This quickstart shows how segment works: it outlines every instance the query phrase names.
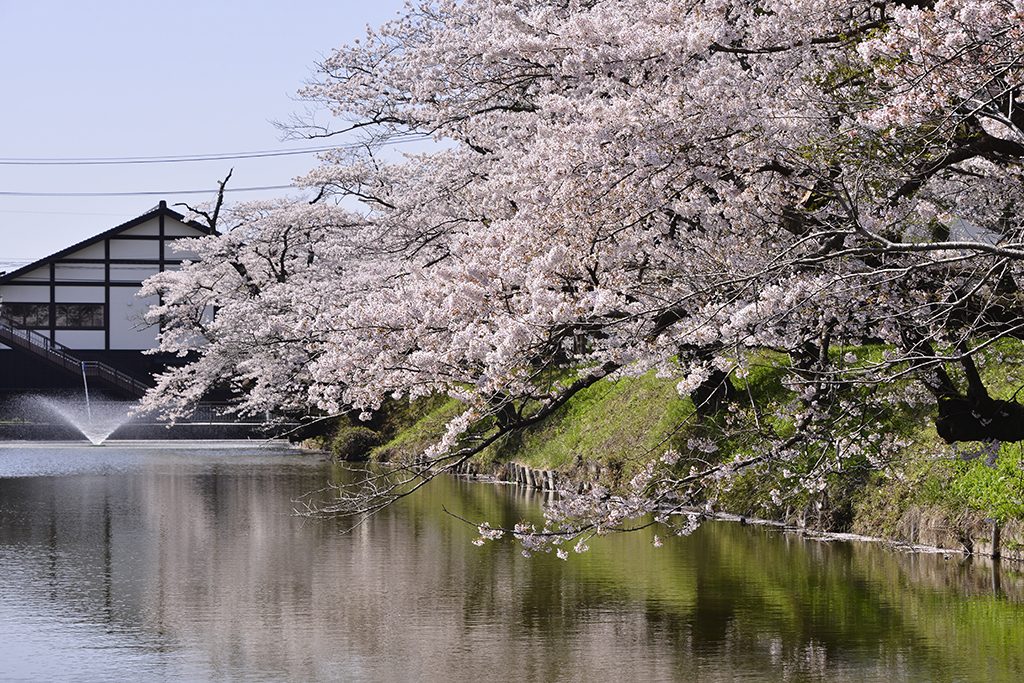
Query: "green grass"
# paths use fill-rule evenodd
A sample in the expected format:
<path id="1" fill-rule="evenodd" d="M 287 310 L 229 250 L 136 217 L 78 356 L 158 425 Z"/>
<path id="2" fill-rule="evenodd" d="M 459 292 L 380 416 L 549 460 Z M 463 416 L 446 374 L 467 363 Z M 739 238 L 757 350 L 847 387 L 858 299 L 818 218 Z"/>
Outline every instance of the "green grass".
<path id="1" fill-rule="evenodd" d="M 411 402 L 397 401 L 387 407 L 373 424 L 382 435 L 384 442 L 371 451 L 370 457 L 379 460 L 407 459 L 415 456 L 433 443 L 444 434 L 446 424 L 463 411 L 462 403 L 454 399 L 443 397 L 431 397 Z"/>
<path id="2" fill-rule="evenodd" d="M 615 380 L 603 380 L 580 392 L 542 423 L 505 437 L 481 454 L 483 462 L 512 461 L 537 469 L 571 470 L 585 464 L 598 465 L 613 473 L 615 479 L 628 474 L 635 468 L 685 440 L 686 428 L 693 414 L 692 402 L 677 395 L 675 380 L 657 378 L 653 372 L 639 377 L 628 377 Z"/>
<path id="3" fill-rule="evenodd" d="M 962 457 L 936 463 L 930 475 L 925 479 L 921 497 L 924 501 L 956 511 L 974 511 L 986 517 L 1004 521 L 1024 518 L 1024 450 L 1020 443 L 1001 444 L 997 460 L 991 465 L 987 463 L 985 454 L 973 458 L 977 448 L 961 448 Z"/>
<path id="4" fill-rule="evenodd" d="M 892 537 L 904 512 L 912 506 L 940 509 L 953 518 L 966 510 L 1003 520 L 1024 518 L 1024 455 L 1020 444 L 1004 444 L 994 468 L 980 459 L 965 461 L 939 439 L 932 423 L 934 405 L 912 407 L 893 400 L 878 417 L 887 433 L 903 436 L 910 445 L 881 471 L 873 471 L 863 463 L 830 478 L 825 498 L 831 509 L 821 522 L 834 528 Z M 623 482 L 638 467 L 672 447 L 685 453 L 687 441 L 694 436 L 715 436 L 718 418 L 696 418 L 691 400 L 678 396 L 675 379 L 663 379 L 650 372 L 641 376 L 602 380 L 577 394 L 542 423 L 508 435 L 476 457 L 483 464 L 513 461 L 533 468 L 577 472 L 584 466 L 598 466 L 610 484 Z M 408 458 L 420 452 L 443 435 L 446 423 L 461 412 L 462 404 L 452 398 L 436 397 L 413 402 L 397 401 L 389 405 L 368 425 L 380 434 L 382 443 L 370 453 L 376 459 Z M 789 358 L 779 352 L 757 351 L 746 357 L 746 377 L 734 378 L 738 407 L 756 405 L 761 424 L 784 438 L 796 429 L 790 416 L 793 393 L 781 384 Z M 780 518 L 813 504 L 810 496 L 792 496 L 782 505 L 771 504 L 769 490 L 788 484 L 776 473 L 753 472 L 732 482 L 727 490 L 718 491 L 720 507 L 734 512 Z M 1018 340 L 1005 340 L 987 350 L 980 368 L 993 397 L 1008 399 L 1020 388 L 1024 374 L 1024 349 Z M 718 458 L 758 455 L 761 443 L 755 433 L 719 441 Z M 885 346 L 833 349 L 841 357 L 853 352 L 859 364 L 881 361 Z M 817 455 L 808 451 L 809 463 Z"/>

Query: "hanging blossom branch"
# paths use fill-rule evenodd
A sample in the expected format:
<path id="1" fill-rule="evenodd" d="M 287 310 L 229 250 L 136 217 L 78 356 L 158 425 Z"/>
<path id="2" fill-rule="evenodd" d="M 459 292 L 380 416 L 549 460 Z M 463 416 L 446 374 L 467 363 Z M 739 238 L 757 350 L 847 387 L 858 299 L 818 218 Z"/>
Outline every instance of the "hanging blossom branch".
<path id="1" fill-rule="evenodd" d="M 903 444 L 885 425 L 886 410 L 926 410 L 947 441 L 1024 439 L 1017 397 L 1000 397 L 985 387 L 985 365 L 1022 340 L 1024 256 L 1023 10 L 1009 0 L 956 0 L 940 3 L 810 2 L 543 1 L 519 8 L 493 0 L 414 3 L 404 14 L 327 56 L 300 96 L 366 142 L 329 153 L 300 182 L 309 196 L 223 206 L 216 219 L 222 234 L 189 242 L 202 260 L 151 279 L 143 292 L 162 298 L 151 319 L 164 321 L 160 350 L 186 355 L 188 363 L 163 375 L 144 407 L 179 416 L 211 389 L 234 391 L 237 411 L 369 417 L 398 401 L 445 395 L 465 404 L 438 444 L 411 461 L 387 463 L 354 484 L 302 503 L 305 512 L 365 519 L 467 462 L 506 436 L 540 425 L 595 382 L 652 372 L 673 380 L 695 408 L 678 435 L 672 464 L 647 451 L 627 458 L 631 474 L 658 462 L 649 481 L 606 481 L 605 491 L 565 497 L 549 526 L 505 533 L 580 540 L 599 529 L 630 528 L 625 515 L 701 509 L 737 477 L 760 476 L 785 500 L 826 495 L 829 483 L 854 468 L 885 468 Z M 438 146 L 394 161 L 379 153 L 380 145 L 428 135 Z M 749 373 L 767 371 L 779 386 L 772 403 L 758 404 Z"/>

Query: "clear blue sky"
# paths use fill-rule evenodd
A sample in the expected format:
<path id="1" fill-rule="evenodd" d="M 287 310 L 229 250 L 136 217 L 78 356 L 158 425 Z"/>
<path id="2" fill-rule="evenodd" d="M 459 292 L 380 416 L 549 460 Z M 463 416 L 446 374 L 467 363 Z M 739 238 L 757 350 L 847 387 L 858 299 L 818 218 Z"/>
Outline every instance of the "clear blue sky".
<path id="1" fill-rule="evenodd" d="M 190 0 L 162 3 L 138 0 L 93 2 L 0 0 L 0 89 L 0 158 L 163 156 L 290 148 L 304 144 L 283 140 L 272 123 L 304 108 L 293 97 L 320 57 L 363 34 L 367 23 L 376 25 L 396 14 L 403 1 L 293 0 L 289 2 Z M 0 166 L 0 191 L 45 192 L 159 191 L 211 187 L 234 165 L 233 186 L 283 185 L 316 163 L 312 155 L 277 158 L 143 166 Z M 38 259 L 141 213 L 156 204 L 160 197 L 98 198 L 36 198 L 0 196 L 0 261 Z M 166 195 L 167 201 L 201 202 L 205 197 Z M 233 199 L 259 198 L 259 193 L 239 193 Z"/>

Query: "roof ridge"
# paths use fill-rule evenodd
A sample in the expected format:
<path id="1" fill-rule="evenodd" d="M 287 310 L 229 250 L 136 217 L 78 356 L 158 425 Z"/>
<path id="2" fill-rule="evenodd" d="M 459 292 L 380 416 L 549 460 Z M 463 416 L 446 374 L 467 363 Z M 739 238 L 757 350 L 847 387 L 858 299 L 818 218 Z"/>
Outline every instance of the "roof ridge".
<path id="1" fill-rule="evenodd" d="M 162 213 L 207 235 L 215 234 L 214 230 L 193 220 L 186 221 L 184 215 L 175 210 L 168 207 L 165 200 L 161 200 L 156 206 L 133 218 L 109 229 L 52 254 L 30 262 L 12 271 L 0 274 L 0 284 L 11 280 L 25 273 L 77 251 L 114 236 L 119 233 L 141 224 L 153 217 Z"/>

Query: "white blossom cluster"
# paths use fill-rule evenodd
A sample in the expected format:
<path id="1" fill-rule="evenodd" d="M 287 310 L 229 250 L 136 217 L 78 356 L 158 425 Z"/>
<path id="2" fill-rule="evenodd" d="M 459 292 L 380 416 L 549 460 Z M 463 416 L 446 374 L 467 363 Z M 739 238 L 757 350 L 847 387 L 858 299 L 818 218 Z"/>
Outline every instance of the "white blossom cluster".
<path id="1" fill-rule="evenodd" d="M 762 464 L 781 461 L 805 490 L 822 491 L 827 474 L 869 451 L 879 464 L 897 444 L 870 439 L 875 411 L 853 405 L 836 421 L 841 391 L 914 375 L 944 389 L 931 373 L 994 338 L 1018 333 L 1020 300 L 1014 286 L 1024 264 L 1024 124 L 1022 0 L 944 0 L 922 3 L 698 0 L 440 0 L 411 3 L 401 16 L 326 57 L 300 95 L 333 115 L 331 128 L 295 124 L 294 134 L 363 136 L 364 150 L 329 153 L 300 181 L 310 197 L 228 205 L 216 225 L 221 234 L 187 241 L 200 260 L 149 280 L 142 294 L 162 297 L 150 319 L 162 321 L 161 350 L 187 355 L 188 363 L 163 375 L 144 406 L 179 416 L 214 386 L 236 391 L 239 411 L 369 415 L 388 401 L 445 393 L 466 403 L 418 476 L 444 471 L 496 435 L 543 419 L 575 392 L 602 377 L 658 371 L 696 400 L 724 377 L 748 377 L 751 353 L 772 350 L 795 399 L 773 423 L 792 425 L 792 433 L 774 430 L 759 409 L 730 413 L 735 427 L 764 440 Z M 657 510 L 671 492 L 684 499 L 701 473 L 720 479 L 755 466 L 715 463 L 716 442 L 696 435 L 685 453 L 668 455 L 648 482 L 621 496 L 597 489 L 561 500 L 552 517 L 602 531 Z M 380 154 L 380 146 L 412 135 L 431 137 L 435 149 L 397 159 Z M 848 349 L 883 344 L 890 354 L 871 361 Z M 671 467 L 695 458 L 696 474 L 680 477 Z M 525 540 L 558 530 L 514 530 Z M 808 465 L 808 442 L 820 447 Z"/>

